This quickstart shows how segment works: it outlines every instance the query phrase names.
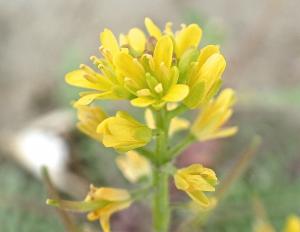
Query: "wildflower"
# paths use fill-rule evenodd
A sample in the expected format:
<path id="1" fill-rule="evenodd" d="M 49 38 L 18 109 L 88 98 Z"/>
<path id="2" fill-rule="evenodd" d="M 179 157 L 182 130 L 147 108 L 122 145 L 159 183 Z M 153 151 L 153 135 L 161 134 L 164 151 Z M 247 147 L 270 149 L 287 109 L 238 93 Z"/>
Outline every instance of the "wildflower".
<path id="1" fill-rule="evenodd" d="M 151 166 L 149 161 L 138 153 L 134 151 L 130 151 L 125 154 L 119 155 L 116 159 L 116 163 L 118 167 L 121 171 L 122 173 L 130 182 L 135 183 L 140 179 L 143 177 L 148 176 L 151 174 Z"/>
<path id="2" fill-rule="evenodd" d="M 174 34 L 171 29 L 171 23 L 167 23 L 166 26 L 165 30 L 165 34 L 170 35 L 173 41 L 174 41 L 176 58 L 180 58 L 188 49 L 193 48 L 197 48 L 200 42 L 202 35 L 202 30 L 197 24 L 193 24 L 186 26 L 187 25 L 182 25 L 182 29 Z M 145 25 L 149 34 L 158 40 L 159 39 L 164 35 L 161 31 L 154 23 L 150 18 L 146 18 L 145 21 Z"/>
<path id="3" fill-rule="evenodd" d="M 231 136 L 237 132 L 237 127 L 221 128 L 224 124 L 228 121 L 232 114 L 232 107 L 235 102 L 235 95 L 233 90 L 229 89 L 224 89 L 221 93 L 216 99 L 211 101 L 206 105 L 204 107 L 202 111 L 196 119 L 191 129 L 192 134 L 199 140 L 202 141 L 219 138 Z"/>
<path id="4" fill-rule="evenodd" d="M 300 218 L 294 215 L 292 215 L 288 217 L 287 222 L 285 227 L 284 232 L 300 232 Z"/>
<path id="5" fill-rule="evenodd" d="M 202 105 L 208 102 L 216 93 L 219 89 L 222 82 L 221 77 L 225 69 L 226 63 L 225 58 L 221 55 L 219 50 L 219 46 L 213 45 L 208 45 L 201 50 L 199 56 L 197 50 L 192 50 L 188 51 L 182 59 L 179 64 L 181 73 L 183 77 L 186 81 L 190 89 L 190 92 L 188 96 L 184 101 L 184 102 L 188 107 L 193 109 Z"/>
<path id="6" fill-rule="evenodd" d="M 113 61 L 115 56 L 122 51 L 124 52 L 128 50 L 120 47 L 113 33 L 109 29 L 105 29 L 100 35 L 100 41 L 102 45 L 99 49 L 100 53 L 102 54 L 103 58 L 99 58 L 95 56 L 91 56 L 91 59 L 99 71 L 95 71 L 91 68 L 84 64 L 80 65 L 80 69 L 68 73 L 65 77 L 66 82 L 71 85 L 92 90 L 93 91 L 83 92 L 80 94 L 80 98 L 75 104 L 76 106 L 81 105 L 88 105 L 96 99 L 109 99 L 113 100 L 122 99 L 129 99 L 131 95 L 124 87 L 119 75 L 115 70 Z"/>
<path id="7" fill-rule="evenodd" d="M 77 124 L 77 128 L 84 133 L 94 139 L 100 141 L 102 141 L 100 136 L 97 132 L 97 128 L 100 123 L 107 117 L 100 107 L 92 106 L 80 106 L 76 108 L 78 109 L 77 114 L 79 121 Z"/>
<path id="8" fill-rule="evenodd" d="M 123 111 L 118 111 L 116 116 L 107 118 L 98 126 L 97 131 L 102 137 L 102 141 L 105 147 L 112 147 L 120 151 L 128 151 L 145 145 L 150 142 L 152 135 L 151 129 L 137 121 L 127 113 Z"/>
<path id="9" fill-rule="evenodd" d="M 123 75 L 125 88 L 129 90 L 135 97 L 131 100 L 131 104 L 138 107 L 145 107 L 152 105 L 157 108 L 159 108 L 167 102 L 177 102 L 183 100 L 188 95 L 189 89 L 187 85 L 178 83 L 179 74 L 177 66 L 172 66 L 173 52 L 173 44 L 172 39 L 167 34 L 158 39 L 153 52 L 153 55 L 145 54 L 139 60 L 126 52 L 121 52 L 115 57 L 114 62 L 118 71 Z"/>
<path id="10" fill-rule="evenodd" d="M 123 189 L 111 188 L 101 187 L 103 188 L 97 188 L 91 185 L 90 190 L 84 201 L 80 202 L 69 201 L 59 200 L 54 200 L 48 199 L 47 204 L 58 207 L 62 209 L 77 212 L 88 212 L 87 219 L 91 221 L 99 220 L 104 232 L 111 232 L 109 223 L 111 215 L 116 212 L 120 211 L 129 207 L 132 201 L 130 195 L 128 191 Z"/>
<path id="11" fill-rule="evenodd" d="M 191 198 L 193 200 L 197 203 L 203 207 L 209 207 L 211 204 L 210 198 L 208 198 L 203 192 L 215 192 L 215 186 L 217 183 L 217 179 L 216 175 L 214 171 L 208 168 L 206 168 L 199 164 L 193 164 L 186 168 L 178 169 L 174 176 L 175 184 L 177 188 L 186 192 Z"/>
<path id="12" fill-rule="evenodd" d="M 96 72 L 92 69 L 86 65 L 81 64 L 80 69 L 68 73 L 65 77 L 66 82 L 71 85 L 83 88 L 90 89 L 93 91 L 83 92 L 80 95 L 80 99 L 75 102 L 75 106 L 88 105 L 96 99 L 119 99 L 128 98 L 130 94 L 119 84 L 115 84 L 116 80 L 110 79 L 100 73 Z"/>

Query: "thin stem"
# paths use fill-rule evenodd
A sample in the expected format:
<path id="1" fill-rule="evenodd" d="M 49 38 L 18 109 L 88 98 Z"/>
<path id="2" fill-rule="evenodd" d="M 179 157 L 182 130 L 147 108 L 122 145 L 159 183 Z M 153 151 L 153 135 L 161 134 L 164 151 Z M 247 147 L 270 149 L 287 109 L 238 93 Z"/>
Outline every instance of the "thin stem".
<path id="1" fill-rule="evenodd" d="M 162 109 L 156 112 L 156 125 L 159 133 L 158 133 L 156 145 L 156 161 L 153 173 L 153 185 L 154 189 L 153 202 L 153 207 L 152 211 L 153 215 L 153 226 L 155 232 L 167 232 L 169 227 L 170 216 L 169 195 L 169 185 L 168 187 L 169 174 L 163 171 L 163 161 L 166 159 L 168 146 L 168 135 L 169 125 L 170 119 L 168 119 L 166 109 Z"/>
<path id="2" fill-rule="evenodd" d="M 167 232 L 169 227 L 170 217 L 169 195 L 169 189 L 168 182 L 169 174 L 161 171 L 160 169 L 155 169 L 153 177 L 153 184 L 155 187 L 155 189 L 153 201 L 153 220 L 155 232 Z"/>
<path id="3" fill-rule="evenodd" d="M 169 120 L 170 120 L 175 117 L 183 113 L 187 110 L 187 107 L 185 105 L 181 105 L 176 108 L 176 109 L 169 112 L 168 112 L 167 116 Z"/>
<path id="4" fill-rule="evenodd" d="M 169 159 L 173 159 L 175 158 L 183 152 L 189 145 L 193 143 L 196 139 L 192 134 L 189 134 L 188 136 L 179 143 L 172 149 L 169 151 L 168 156 Z"/>

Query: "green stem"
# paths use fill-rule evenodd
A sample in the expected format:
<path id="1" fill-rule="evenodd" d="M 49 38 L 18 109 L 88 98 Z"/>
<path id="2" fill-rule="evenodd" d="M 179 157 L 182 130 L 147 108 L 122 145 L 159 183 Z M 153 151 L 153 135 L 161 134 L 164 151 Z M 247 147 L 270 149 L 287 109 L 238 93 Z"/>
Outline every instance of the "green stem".
<path id="1" fill-rule="evenodd" d="M 153 172 L 153 184 L 154 190 L 152 214 L 153 212 L 153 226 L 155 232 L 167 232 L 169 228 L 170 214 L 169 189 L 168 182 L 169 178 L 169 174 L 163 171 L 163 162 L 168 154 L 167 152 L 168 148 L 168 137 L 169 123 L 170 121 L 167 115 L 166 109 L 162 109 L 156 112 L 156 125 L 159 132 L 157 137 L 156 148 L 156 161 L 155 166 Z"/>
<path id="2" fill-rule="evenodd" d="M 167 232 L 169 227 L 170 217 L 169 195 L 169 188 L 168 184 L 169 174 L 161 171 L 158 167 L 154 172 L 153 177 L 153 184 L 155 187 L 154 195 L 153 200 L 153 224 L 155 232 Z"/>
<path id="3" fill-rule="evenodd" d="M 188 136 L 179 143 L 172 149 L 171 150 L 168 154 L 168 158 L 170 159 L 174 159 L 175 158 L 183 152 L 189 145 L 193 143 L 196 139 L 192 134 L 189 134 Z"/>

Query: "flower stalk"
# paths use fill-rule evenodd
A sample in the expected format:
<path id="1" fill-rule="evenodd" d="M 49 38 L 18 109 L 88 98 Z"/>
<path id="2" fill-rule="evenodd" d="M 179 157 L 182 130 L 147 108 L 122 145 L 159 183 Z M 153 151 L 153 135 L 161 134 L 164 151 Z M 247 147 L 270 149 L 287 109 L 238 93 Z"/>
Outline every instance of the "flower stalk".
<path id="1" fill-rule="evenodd" d="M 170 217 L 169 194 L 169 174 L 163 171 L 163 164 L 168 161 L 167 159 L 168 141 L 169 121 L 167 117 L 166 110 L 162 109 L 156 113 L 156 123 L 158 130 L 159 128 L 159 133 L 157 137 L 156 148 L 156 157 L 159 159 L 153 171 L 153 186 L 154 190 L 153 201 L 153 210 L 152 208 L 153 216 L 153 226 L 156 232 L 167 232 L 169 227 Z"/>

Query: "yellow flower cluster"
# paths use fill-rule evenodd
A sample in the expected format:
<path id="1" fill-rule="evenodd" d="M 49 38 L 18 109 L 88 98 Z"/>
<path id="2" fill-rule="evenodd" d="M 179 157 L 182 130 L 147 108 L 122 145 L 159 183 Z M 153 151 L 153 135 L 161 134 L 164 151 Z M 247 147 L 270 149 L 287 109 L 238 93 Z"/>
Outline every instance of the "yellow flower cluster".
<path id="1" fill-rule="evenodd" d="M 83 92 L 75 105 L 87 105 L 96 99 L 126 99 L 130 100 L 132 105 L 139 107 L 153 106 L 155 108 L 160 108 L 169 102 L 183 102 L 188 108 L 194 108 L 208 101 L 216 92 L 219 88 L 221 83 L 221 77 L 226 65 L 224 57 L 220 54 L 219 47 L 215 45 L 208 45 L 199 52 L 198 48 L 202 35 L 202 30 L 197 24 L 186 25 L 188 26 L 183 25 L 181 30 L 173 33 L 171 29 L 171 23 L 167 23 L 163 32 L 153 23 L 151 19 L 146 18 L 145 23 L 149 36 L 147 37 L 142 30 L 135 28 L 131 29 L 127 35 L 120 34 L 119 43 L 115 36 L 110 30 L 106 29 L 100 34 L 101 45 L 99 49 L 103 58 L 91 57 L 92 61 L 97 67 L 97 72 L 85 65 L 81 65 L 79 70 L 72 71 L 66 75 L 66 81 L 71 85 L 92 90 L 87 92 Z"/>

